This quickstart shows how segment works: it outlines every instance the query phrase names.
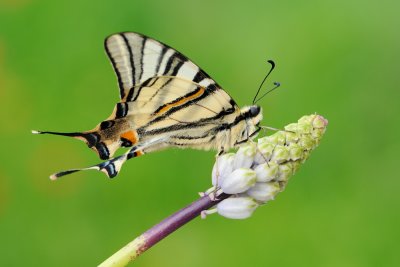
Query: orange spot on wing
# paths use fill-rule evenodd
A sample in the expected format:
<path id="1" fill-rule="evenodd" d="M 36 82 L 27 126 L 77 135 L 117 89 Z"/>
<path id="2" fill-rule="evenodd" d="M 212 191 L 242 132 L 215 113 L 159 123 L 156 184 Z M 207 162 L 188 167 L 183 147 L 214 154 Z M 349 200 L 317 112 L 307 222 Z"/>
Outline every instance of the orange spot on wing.
<path id="1" fill-rule="evenodd" d="M 165 106 L 159 110 L 156 114 L 159 115 L 166 112 L 167 111 L 171 108 L 177 106 L 179 106 L 186 103 L 191 100 L 195 99 L 203 94 L 205 90 L 203 87 L 200 87 L 198 91 L 194 94 L 186 97 L 187 98 L 180 99 L 179 101 L 173 102 Z"/>
<path id="2" fill-rule="evenodd" d="M 123 132 L 125 133 L 121 134 L 121 137 L 126 139 L 130 141 L 133 144 L 137 143 L 138 140 L 136 131 L 130 130 L 132 131 Z"/>

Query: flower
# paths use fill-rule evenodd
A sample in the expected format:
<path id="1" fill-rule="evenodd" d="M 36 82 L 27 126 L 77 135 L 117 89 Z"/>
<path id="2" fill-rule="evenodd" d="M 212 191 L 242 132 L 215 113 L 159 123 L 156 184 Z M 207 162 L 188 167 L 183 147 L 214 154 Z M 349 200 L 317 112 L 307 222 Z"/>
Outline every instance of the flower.
<path id="1" fill-rule="evenodd" d="M 233 162 L 235 158 L 235 154 L 233 153 L 228 153 L 222 155 L 218 157 L 215 164 L 214 165 L 212 173 L 212 184 L 215 186 L 220 186 L 222 182 L 224 177 L 228 176 L 233 170 Z"/>
<path id="2" fill-rule="evenodd" d="M 228 198 L 217 204 L 217 212 L 221 215 L 227 218 L 236 219 L 244 219 L 250 217 L 255 209 L 258 207 L 258 204 L 253 198 L 249 197 L 238 197 L 234 198 Z"/>
<path id="3" fill-rule="evenodd" d="M 253 186 L 256 182 L 256 173 L 254 170 L 247 168 L 237 168 L 239 169 L 234 170 L 231 174 L 224 178 L 222 184 L 221 183 L 221 188 L 224 193 L 231 194 L 236 194 L 241 193 L 246 191 Z"/>
<path id="4" fill-rule="evenodd" d="M 327 127 L 328 121 L 320 115 L 308 115 L 299 119 L 297 123 L 292 123 L 286 126 L 284 131 L 279 131 L 271 135 L 258 139 L 257 143 L 251 141 L 241 146 L 236 154 L 232 153 L 226 154 L 218 157 L 214 166 L 212 176 L 212 183 L 216 188 L 216 192 L 221 192 L 232 196 L 223 200 L 218 204 L 215 210 L 206 212 L 208 214 L 215 212 L 225 217 L 233 219 L 244 219 L 250 217 L 255 209 L 260 205 L 274 199 L 279 192 L 283 191 L 289 179 L 309 157 L 311 151 L 317 147 Z"/>

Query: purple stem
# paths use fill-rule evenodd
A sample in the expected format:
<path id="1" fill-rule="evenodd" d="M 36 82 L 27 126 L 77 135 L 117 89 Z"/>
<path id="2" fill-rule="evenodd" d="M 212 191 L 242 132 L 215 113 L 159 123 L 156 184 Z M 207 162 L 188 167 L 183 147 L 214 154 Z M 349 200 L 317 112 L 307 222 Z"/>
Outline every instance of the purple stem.
<path id="1" fill-rule="evenodd" d="M 230 195 L 222 193 L 221 195 L 218 195 L 218 200 L 211 200 L 207 194 L 189 205 L 173 214 L 168 217 L 145 232 L 142 236 L 146 239 L 146 241 L 143 247 L 140 251 L 140 254 L 147 250 L 164 238 L 176 230 L 196 217 L 203 211 L 208 209 L 214 206 L 223 200 L 229 197 Z"/>

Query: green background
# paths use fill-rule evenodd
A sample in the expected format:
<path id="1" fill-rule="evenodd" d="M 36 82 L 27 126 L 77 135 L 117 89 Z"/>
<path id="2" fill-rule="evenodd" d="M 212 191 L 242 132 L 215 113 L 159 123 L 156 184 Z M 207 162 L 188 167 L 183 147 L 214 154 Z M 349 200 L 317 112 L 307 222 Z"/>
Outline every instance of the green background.
<path id="1" fill-rule="evenodd" d="M 103 50 L 103 41 L 106 36 L 119 31 L 137 31 L 161 40 L 187 55 L 209 73 L 242 106 L 250 103 L 259 84 L 268 67 L 266 60 L 272 58 L 278 65 L 269 83 L 276 80 L 282 82 L 282 87 L 261 101 L 264 111 L 264 125 L 282 127 L 306 114 L 319 113 L 331 122 L 320 146 L 276 200 L 257 210 L 251 218 L 243 221 L 229 220 L 214 214 L 205 220 L 196 219 L 147 252 L 136 261 L 136 266 L 353 266 L 399 266 L 400 215 L 399 144 L 399 99 L 400 25 L 398 1 L 234 1 L 68 1 L 0 0 L 0 109 L 1 113 L 0 224 L 0 266 L 95 266 L 139 234 L 168 215 L 197 198 L 197 193 L 209 187 L 214 152 L 172 149 L 144 156 L 127 163 L 118 177 L 111 181 L 99 172 L 82 172 L 53 182 L 48 179 L 49 174 L 68 168 L 83 167 L 99 162 L 97 156 L 82 143 L 72 139 L 54 136 L 35 136 L 30 134 L 31 129 L 67 131 L 88 130 L 109 115 L 119 98 L 115 76 Z"/>

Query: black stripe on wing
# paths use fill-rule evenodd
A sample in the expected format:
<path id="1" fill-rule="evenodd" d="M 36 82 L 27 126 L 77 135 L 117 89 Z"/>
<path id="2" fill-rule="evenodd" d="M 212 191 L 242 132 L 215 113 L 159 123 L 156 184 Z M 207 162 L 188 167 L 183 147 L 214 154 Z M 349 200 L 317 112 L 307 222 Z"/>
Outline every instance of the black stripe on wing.
<path id="1" fill-rule="evenodd" d="M 125 93 L 124 87 L 121 75 L 119 70 L 117 67 L 117 66 L 116 62 L 109 49 L 107 43 L 108 37 L 104 42 L 104 47 L 107 54 L 112 64 L 114 71 L 115 72 L 117 76 L 118 84 L 120 92 L 120 98 L 122 99 L 124 97 Z"/>
<path id="2" fill-rule="evenodd" d="M 131 77 L 133 86 L 135 83 L 136 85 L 135 78 L 135 65 L 133 60 L 133 56 L 132 47 L 131 47 L 127 38 L 122 32 L 120 35 L 123 39 L 128 50 L 129 54 L 129 58 L 131 70 Z M 121 99 L 124 98 L 125 94 L 125 89 L 121 88 L 119 89 L 121 90 L 120 95 Z"/>
<path id="3" fill-rule="evenodd" d="M 144 70 L 143 68 L 144 66 L 144 60 L 143 62 L 144 56 L 144 51 L 146 44 L 147 38 L 146 36 L 142 36 L 143 39 L 142 40 L 141 48 L 140 53 L 140 68 L 141 70 L 139 74 L 139 82 L 141 82 Z M 136 84 L 135 82 L 134 85 Z"/>

